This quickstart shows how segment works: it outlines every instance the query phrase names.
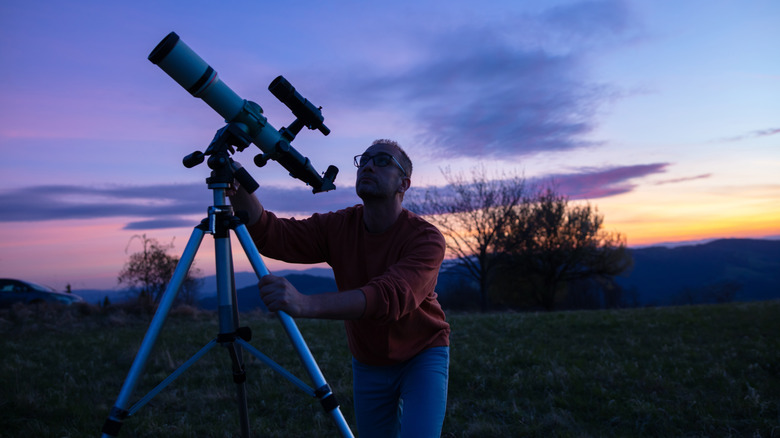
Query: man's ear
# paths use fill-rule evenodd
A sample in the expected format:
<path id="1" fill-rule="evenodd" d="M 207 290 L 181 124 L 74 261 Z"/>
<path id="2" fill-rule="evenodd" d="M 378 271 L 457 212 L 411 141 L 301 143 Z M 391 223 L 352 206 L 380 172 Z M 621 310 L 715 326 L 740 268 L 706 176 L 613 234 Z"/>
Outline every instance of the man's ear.
<path id="1" fill-rule="evenodd" d="M 410 178 L 406 177 L 405 177 L 403 178 L 402 179 L 402 184 L 398 187 L 398 192 L 403 194 L 406 191 L 410 188 L 411 182 Z"/>

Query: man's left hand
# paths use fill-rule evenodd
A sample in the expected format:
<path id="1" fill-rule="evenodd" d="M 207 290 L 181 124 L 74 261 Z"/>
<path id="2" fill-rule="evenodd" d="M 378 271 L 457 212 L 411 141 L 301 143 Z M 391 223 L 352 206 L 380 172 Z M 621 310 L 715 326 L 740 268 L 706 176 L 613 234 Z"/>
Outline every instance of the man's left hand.
<path id="1" fill-rule="evenodd" d="M 270 275 L 266 275 L 260 279 L 259 286 L 259 290 L 261 298 L 270 312 L 284 311 L 292 317 L 303 317 L 306 309 L 307 296 L 299 292 L 286 278 Z"/>

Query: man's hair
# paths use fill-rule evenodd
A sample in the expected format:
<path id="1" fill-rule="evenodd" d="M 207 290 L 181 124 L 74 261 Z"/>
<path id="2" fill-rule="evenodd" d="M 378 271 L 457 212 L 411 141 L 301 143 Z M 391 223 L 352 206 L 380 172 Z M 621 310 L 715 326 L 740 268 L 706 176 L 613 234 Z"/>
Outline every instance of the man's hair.
<path id="1" fill-rule="evenodd" d="M 413 168 L 412 163 L 406 152 L 403 149 L 396 141 L 387 139 L 378 139 L 373 142 L 371 146 L 380 145 L 378 144 L 389 146 L 397 150 L 399 157 L 400 163 L 404 169 L 407 177 L 411 177 Z"/>

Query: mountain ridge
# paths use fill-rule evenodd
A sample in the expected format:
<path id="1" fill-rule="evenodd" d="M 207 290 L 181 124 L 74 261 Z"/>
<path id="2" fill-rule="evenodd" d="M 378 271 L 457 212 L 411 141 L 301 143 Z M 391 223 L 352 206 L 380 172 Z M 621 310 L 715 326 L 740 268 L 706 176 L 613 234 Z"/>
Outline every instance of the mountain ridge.
<path id="1" fill-rule="evenodd" d="M 625 289 L 637 291 L 641 305 L 663 305 L 678 304 L 685 299 L 685 294 L 699 292 L 704 293 L 721 285 L 729 284 L 736 289 L 734 301 L 756 301 L 776 298 L 780 297 L 780 240 L 740 239 L 719 239 L 700 244 L 675 247 L 649 247 L 630 250 L 634 260 L 634 267 L 628 272 L 616 278 L 616 282 Z"/>

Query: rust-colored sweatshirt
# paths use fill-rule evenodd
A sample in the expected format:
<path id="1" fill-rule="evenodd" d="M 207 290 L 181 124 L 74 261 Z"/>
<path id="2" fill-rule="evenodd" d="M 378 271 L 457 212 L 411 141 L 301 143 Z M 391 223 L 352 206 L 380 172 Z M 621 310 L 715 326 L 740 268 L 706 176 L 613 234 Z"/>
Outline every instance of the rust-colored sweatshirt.
<path id="1" fill-rule="evenodd" d="M 303 220 L 277 218 L 273 213 L 265 211 L 258 222 L 249 229 L 260 252 L 265 256 L 292 263 L 312 263 L 327 262 L 333 269 L 339 291 L 362 289 L 366 299 L 366 307 L 363 316 L 357 320 L 346 320 L 345 325 L 350 349 L 356 360 L 369 365 L 389 365 L 407 360 L 427 348 L 449 345 L 450 327 L 438 302 L 435 289 L 438 272 L 445 253 L 444 238 L 436 227 L 405 209 L 392 227 L 383 233 L 368 233 L 363 222 L 363 205 L 358 205 L 335 212 L 318 214 Z"/>

